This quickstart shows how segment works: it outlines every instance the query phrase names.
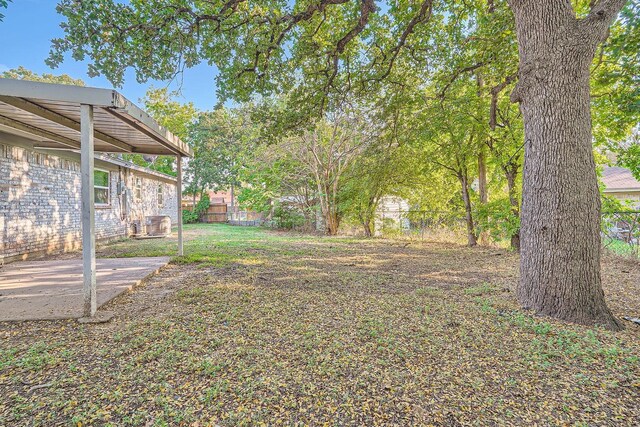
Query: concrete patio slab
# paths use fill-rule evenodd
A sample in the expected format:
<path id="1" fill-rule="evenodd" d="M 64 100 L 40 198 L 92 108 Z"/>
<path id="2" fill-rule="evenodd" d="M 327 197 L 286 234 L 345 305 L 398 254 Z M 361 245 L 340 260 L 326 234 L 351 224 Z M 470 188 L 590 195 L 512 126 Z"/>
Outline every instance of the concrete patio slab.
<path id="1" fill-rule="evenodd" d="M 0 321 L 44 320 L 78 318 L 82 317 L 83 299 L 82 260 L 78 259 L 62 260 L 19 262 L 13 263 L 0 268 Z M 124 292 L 133 288 L 147 277 L 155 273 L 169 262 L 170 257 L 139 258 L 105 258 L 96 260 L 97 272 L 97 303 L 99 307 Z"/>

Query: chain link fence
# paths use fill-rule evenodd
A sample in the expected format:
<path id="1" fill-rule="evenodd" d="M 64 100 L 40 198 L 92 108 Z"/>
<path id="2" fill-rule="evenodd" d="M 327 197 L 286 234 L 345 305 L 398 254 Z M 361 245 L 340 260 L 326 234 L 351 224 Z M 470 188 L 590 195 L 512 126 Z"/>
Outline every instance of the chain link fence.
<path id="1" fill-rule="evenodd" d="M 465 241 L 466 225 L 465 218 L 458 213 L 420 210 L 379 210 L 375 222 L 375 233 L 377 236 L 390 237 L 397 237 L 401 236 L 425 240 L 448 241 Z"/>
<path id="2" fill-rule="evenodd" d="M 425 240 L 455 242 L 466 243 L 466 225 L 465 218 L 459 213 L 418 210 L 382 210 L 377 213 L 374 227 L 376 236 L 381 237 L 402 237 Z M 603 249 L 609 252 L 618 255 L 640 258 L 640 211 L 603 212 L 601 227 Z M 251 211 L 237 210 L 233 212 L 226 212 L 227 222 L 232 225 L 249 226 L 261 226 L 274 227 L 276 223 L 263 214 Z"/>
<path id="3" fill-rule="evenodd" d="M 633 257 L 640 257 L 640 211 L 621 211 L 619 212 L 608 212 L 602 214 L 602 242 L 604 249 L 614 254 Z"/>
<path id="4" fill-rule="evenodd" d="M 390 237 L 407 236 L 412 238 L 458 242 L 464 242 L 466 238 L 466 225 L 465 218 L 458 213 L 408 210 L 386 210 L 379 212 L 375 227 L 377 235 Z M 601 221 L 602 244 L 605 251 L 616 255 L 640 258 L 640 211 L 603 212 Z"/>
<path id="5" fill-rule="evenodd" d="M 230 211 L 226 213 L 227 222 L 231 225 L 244 226 L 270 226 L 270 221 L 266 220 L 265 215 L 261 213 L 252 211 L 240 210 L 236 210 L 234 211 Z"/>

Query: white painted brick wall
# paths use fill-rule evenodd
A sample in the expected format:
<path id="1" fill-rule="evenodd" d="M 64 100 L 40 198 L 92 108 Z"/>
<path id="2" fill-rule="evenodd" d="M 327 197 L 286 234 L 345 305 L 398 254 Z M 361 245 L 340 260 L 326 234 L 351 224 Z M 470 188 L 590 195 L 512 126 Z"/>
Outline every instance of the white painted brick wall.
<path id="1" fill-rule="evenodd" d="M 78 162 L 0 142 L 0 259 L 38 252 L 53 253 L 80 249 L 81 243 L 80 166 Z M 106 207 L 96 207 L 96 238 L 101 239 L 125 236 L 129 233 L 131 221 L 150 215 L 169 215 L 174 225 L 177 220 L 176 192 L 174 185 L 144 176 L 142 180 L 143 188 L 141 201 L 133 201 L 133 179 L 139 172 L 123 167 L 121 173 L 117 170 L 110 170 L 110 205 Z M 126 218 L 122 217 L 122 198 L 116 193 L 119 174 L 125 180 L 129 193 L 130 209 Z M 157 205 L 157 185 L 164 186 L 165 203 L 163 208 Z"/>

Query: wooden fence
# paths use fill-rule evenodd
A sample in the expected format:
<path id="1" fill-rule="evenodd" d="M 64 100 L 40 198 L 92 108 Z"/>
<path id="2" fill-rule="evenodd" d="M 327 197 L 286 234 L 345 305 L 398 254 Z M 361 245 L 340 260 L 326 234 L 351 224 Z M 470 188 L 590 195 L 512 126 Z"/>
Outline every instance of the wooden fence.
<path id="1" fill-rule="evenodd" d="M 223 223 L 227 222 L 227 204 L 211 204 L 207 210 L 207 212 L 203 214 L 201 218 L 201 222 L 208 223 Z"/>

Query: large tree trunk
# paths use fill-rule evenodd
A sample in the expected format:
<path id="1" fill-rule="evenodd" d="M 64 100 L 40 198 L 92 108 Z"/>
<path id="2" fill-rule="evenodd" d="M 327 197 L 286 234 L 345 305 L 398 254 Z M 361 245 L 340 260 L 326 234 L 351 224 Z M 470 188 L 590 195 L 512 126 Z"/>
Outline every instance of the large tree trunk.
<path id="1" fill-rule="evenodd" d="M 370 211 L 366 210 L 365 211 L 358 214 L 360 223 L 362 225 L 364 236 L 369 239 L 373 235 L 371 223 L 373 215 L 368 212 Z"/>
<path id="2" fill-rule="evenodd" d="M 487 176 L 486 161 L 486 155 L 484 147 L 484 144 L 481 144 L 479 148 L 478 159 L 478 185 L 480 204 L 484 206 L 488 203 Z M 480 244 L 485 245 L 489 243 L 489 234 L 485 231 L 479 235 Z"/>
<path id="3" fill-rule="evenodd" d="M 465 208 L 465 217 L 467 232 L 468 246 L 472 247 L 477 245 L 477 240 L 475 226 L 472 213 L 472 206 L 469 191 L 469 187 L 468 180 L 467 176 L 462 174 L 458 174 L 458 178 L 461 185 L 462 191 L 462 196 Z"/>
<path id="4" fill-rule="evenodd" d="M 327 235 L 334 236 L 338 234 L 339 224 L 339 219 L 338 215 L 334 212 L 330 212 L 326 215 L 325 219 L 326 223 L 326 231 Z"/>
<path id="5" fill-rule="evenodd" d="M 515 16 L 520 58 L 519 81 L 512 95 L 513 101 L 520 102 L 525 128 L 525 150 L 521 222 L 521 260 L 520 279 L 517 294 L 522 305 L 539 313 L 568 321 L 617 329 L 621 327 L 606 305 L 600 277 L 600 202 L 592 148 L 589 77 L 591 64 L 598 44 L 603 38 L 609 23 L 599 32 L 605 13 L 597 11 L 616 2 L 622 7 L 620 0 L 602 0 L 587 20 L 577 21 L 569 0 L 509 0 Z"/>
<path id="6" fill-rule="evenodd" d="M 517 191 L 516 186 L 516 179 L 519 166 L 516 164 L 511 164 L 503 167 L 507 181 L 509 199 L 511 208 L 511 212 L 515 217 L 519 217 L 520 215 L 519 203 L 516 194 Z M 511 249 L 517 252 L 520 252 L 520 228 L 512 232 L 510 239 Z"/>

